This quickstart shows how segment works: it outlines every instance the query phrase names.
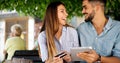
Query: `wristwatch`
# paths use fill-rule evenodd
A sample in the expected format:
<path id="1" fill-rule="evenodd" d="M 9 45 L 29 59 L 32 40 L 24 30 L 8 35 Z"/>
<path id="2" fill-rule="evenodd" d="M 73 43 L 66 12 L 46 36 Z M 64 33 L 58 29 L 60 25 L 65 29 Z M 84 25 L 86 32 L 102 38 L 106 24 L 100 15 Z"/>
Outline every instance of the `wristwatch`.
<path id="1" fill-rule="evenodd" d="M 98 61 L 101 61 L 101 56 L 99 55 Z"/>
<path id="2" fill-rule="evenodd" d="M 96 62 L 97 63 L 101 63 L 101 56 L 99 54 L 99 57 Z"/>

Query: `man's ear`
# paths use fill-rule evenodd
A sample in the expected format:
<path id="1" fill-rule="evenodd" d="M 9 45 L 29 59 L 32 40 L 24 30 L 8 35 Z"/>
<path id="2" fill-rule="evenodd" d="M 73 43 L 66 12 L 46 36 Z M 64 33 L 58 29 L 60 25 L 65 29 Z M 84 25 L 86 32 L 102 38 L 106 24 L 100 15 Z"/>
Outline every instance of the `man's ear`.
<path id="1" fill-rule="evenodd" d="M 101 6 L 97 5 L 94 7 L 95 12 L 98 11 L 99 11 L 100 7 Z"/>
<path id="2" fill-rule="evenodd" d="M 12 38 L 14 35 L 14 33 L 12 31 L 10 35 L 11 35 Z"/>

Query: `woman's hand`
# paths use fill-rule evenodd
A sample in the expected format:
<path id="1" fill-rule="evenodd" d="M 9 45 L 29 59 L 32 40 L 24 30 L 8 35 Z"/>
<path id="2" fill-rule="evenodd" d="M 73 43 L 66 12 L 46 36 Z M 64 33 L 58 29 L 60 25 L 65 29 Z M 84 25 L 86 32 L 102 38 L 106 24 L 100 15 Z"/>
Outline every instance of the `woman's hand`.
<path id="1" fill-rule="evenodd" d="M 59 57 L 54 57 L 53 59 L 45 61 L 45 63 L 63 63 L 63 59 Z"/>
<path id="2" fill-rule="evenodd" d="M 69 54 L 66 50 L 65 52 L 64 50 L 65 54 L 68 54 L 62 58 L 67 62 L 71 62 L 71 58 L 70 53 Z"/>
<path id="3" fill-rule="evenodd" d="M 96 62 L 99 57 L 99 55 L 93 50 L 92 50 L 88 52 L 81 52 L 77 54 L 78 57 L 86 61 L 88 62 L 86 63 L 91 63 Z"/>
<path id="4" fill-rule="evenodd" d="M 52 63 L 63 63 L 63 59 L 59 57 L 55 57 L 54 56 L 53 61 Z"/>

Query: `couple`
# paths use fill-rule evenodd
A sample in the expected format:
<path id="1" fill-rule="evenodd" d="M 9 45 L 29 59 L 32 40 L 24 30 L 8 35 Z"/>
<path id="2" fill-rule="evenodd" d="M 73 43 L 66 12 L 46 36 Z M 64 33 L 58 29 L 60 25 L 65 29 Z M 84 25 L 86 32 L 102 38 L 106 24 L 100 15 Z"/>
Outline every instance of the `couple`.
<path id="1" fill-rule="evenodd" d="M 71 58 L 69 53 L 71 48 L 74 47 L 79 47 L 78 36 L 80 40 L 79 40 L 82 47 L 92 46 L 93 50 L 89 51 L 91 52 L 89 53 L 84 52 L 76 54 L 77 56 L 86 61 L 80 62 L 83 63 L 92 63 L 100 61 L 102 63 L 120 63 L 120 28 L 120 22 L 113 20 L 109 17 L 106 17 L 104 13 L 105 8 L 106 0 L 82 0 L 82 8 L 83 6 L 82 12 L 85 16 L 85 22 L 81 23 L 77 29 L 77 31 L 66 23 L 66 19 L 68 15 L 64 4 L 60 2 L 54 2 L 49 4 L 47 8 L 42 29 L 38 37 L 38 41 L 41 55 L 42 61 L 44 61 L 46 63 L 58 63 L 71 62 Z M 64 51 L 67 55 L 62 58 L 58 57 L 55 57 L 56 54 L 61 51 Z"/>

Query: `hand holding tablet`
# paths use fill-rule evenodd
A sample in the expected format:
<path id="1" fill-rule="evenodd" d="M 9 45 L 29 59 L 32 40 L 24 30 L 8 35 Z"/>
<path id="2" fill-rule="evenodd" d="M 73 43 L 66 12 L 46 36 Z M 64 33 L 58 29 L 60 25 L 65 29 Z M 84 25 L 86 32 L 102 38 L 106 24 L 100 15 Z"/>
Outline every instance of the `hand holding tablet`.
<path id="1" fill-rule="evenodd" d="M 70 52 L 72 60 L 73 61 L 84 61 L 75 55 L 77 55 L 77 53 L 82 52 L 86 52 L 90 53 L 88 52 L 92 50 L 92 47 L 73 47 L 75 48 L 71 48 Z"/>

